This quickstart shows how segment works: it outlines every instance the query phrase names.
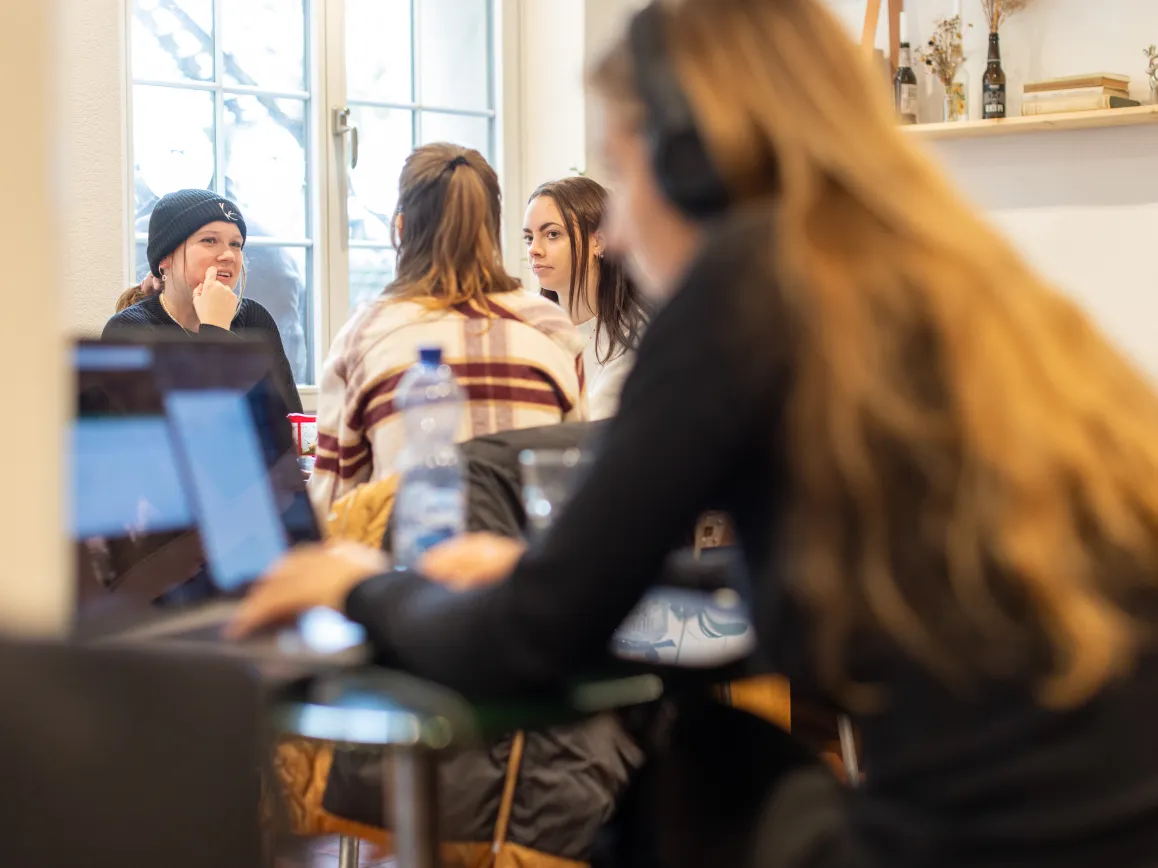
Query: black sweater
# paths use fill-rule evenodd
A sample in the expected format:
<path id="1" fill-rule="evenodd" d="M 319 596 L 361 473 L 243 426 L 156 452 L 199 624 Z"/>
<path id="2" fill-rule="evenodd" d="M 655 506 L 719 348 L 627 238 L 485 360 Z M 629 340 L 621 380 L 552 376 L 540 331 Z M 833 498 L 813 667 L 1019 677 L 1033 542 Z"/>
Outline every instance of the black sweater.
<path id="1" fill-rule="evenodd" d="M 274 379 L 286 402 L 289 412 L 302 413 L 302 404 L 276 323 L 266 309 L 253 299 L 241 299 L 229 331 L 204 324 L 191 336 L 195 339 L 199 334 L 215 337 L 231 333 L 250 336 L 259 336 L 269 342 L 274 356 Z M 166 312 L 158 295 L 152 295 L 111 317 L 102 334 L 103 339 L 114 338 L 121 334 L 130 334 L 135 331 L 160 329 L 181 330 L 180 326 Z"/>
<path id="2" fill-rule="evenodd" d="M 702 510 L 721 507 L 732 513 L 752 581 L 750 604 L 762 649 L 797 686 L 816 688 L 808 620 L 792 599 L 774 541 L 789 489 L 781 417 L 792 372 L 790 315 L 770 319 L 763 352 L 739 351 L 747 298 L 761 292 L 774 304 L 779 293 L 764 261 L 771 230 L 763 219 L 740 223 L 712 237 L 676 295 L 651 323 L 596 462 L 555 526 L 503 583 L 458 594 L 405 571 L 375 577 L 354 589 L 347 601 L 347 613 L 367 627 L 385 662 L 472 694 L 529 690 L 548 685 L 602 659 L 613 631 L 659 574 L 665 557 Z M 956 695 L 900 651 L 887 645 L 857 659 L 857 674 L 884 687 L 888 700 L 879 713 L 859 719 L 868 783 L 849 798 L 859 864 L 900 867 L 1158 865 L 1158 660 L 1147 652 L 1132 673 L 1077 710 L 1053 713 L 1036 704 L 1029 680 L 985 684 L 973 694 Z M 907 508 L 920 516 L 920 498 L 910 498 Z M 903 561 L 925 572 L 926 560 Z"/>

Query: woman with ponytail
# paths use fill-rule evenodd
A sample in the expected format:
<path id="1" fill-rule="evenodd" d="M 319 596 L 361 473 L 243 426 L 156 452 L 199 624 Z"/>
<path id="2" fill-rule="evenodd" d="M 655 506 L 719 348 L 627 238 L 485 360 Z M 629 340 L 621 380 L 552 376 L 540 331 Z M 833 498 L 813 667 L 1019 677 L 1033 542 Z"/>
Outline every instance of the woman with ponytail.
<path id="1" fill-rule="evenodd" d="M 379 296 L 356 313 L 337 336 L 322 372 L 318 402 L 318 454 L 310 489 L 315 503 L 322 511 L 359 484 L 391 475 L 404 438 L 402 422 L 392 397 L 402 375 L 418 358 L 419 347 L 440 346 L 468 402 L 457 437 L 460 441 L 505 430 L 543 426 L 586 418 L 586 401 L 581 379 L 584 342 L 564 312 L 548 300 L 518 291 L 521 285 L 503 268 L 500 237 L 501 197 L 497 175 L 479 152 L 443 142 L 421 146 L 409 156 L 403 167 L 394 224 L 394 245 L 398 252 L 396 277 Z"/>

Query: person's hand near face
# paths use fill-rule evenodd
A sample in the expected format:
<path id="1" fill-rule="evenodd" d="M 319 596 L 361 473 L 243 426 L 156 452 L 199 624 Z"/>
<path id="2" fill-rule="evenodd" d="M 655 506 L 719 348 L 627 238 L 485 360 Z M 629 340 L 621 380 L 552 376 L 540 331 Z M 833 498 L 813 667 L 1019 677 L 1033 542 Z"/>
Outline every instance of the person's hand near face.
<path id="1" fill-rule="evenodd" d="M 238 307 L 239 301 L 232 288 L 218 278 L 218 267 L 210 266 L 205 273 L 204 280 L 192 289 L 193 305 L 201 325 L 209 325 L 228 330 Z"/>

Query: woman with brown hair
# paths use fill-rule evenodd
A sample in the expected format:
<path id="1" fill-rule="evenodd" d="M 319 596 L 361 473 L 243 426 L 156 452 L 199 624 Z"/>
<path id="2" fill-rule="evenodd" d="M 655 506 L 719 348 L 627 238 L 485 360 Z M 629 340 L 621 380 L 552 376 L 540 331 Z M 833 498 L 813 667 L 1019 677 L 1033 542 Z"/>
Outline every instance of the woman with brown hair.
<path id="1" fill-rule="evenodd" d="M 417 148 L 406 160 L 400 179 L 394 226 L 394 244 L 398 252 L 396 277 L 380 296 L 359 310 L 337 336 L 321 374 L 318 403 L 318 455 L 309 489 L 317 506 L 324 510 L 358 485 L 392 475 L 405 432 L 392 397 L 404 372 L 417 361 L 420 347 L 438 346 L 461 386 L 467 403 L 458 440 L 506 430 L 541 426 L 585 418 L 586 406 L 581 380 L 583 342 L 566 316 L 551 302 L 518 291 L 521 285 L 503 268 L 500 237 L 501 197 L 497 175 L 478 151 L 438 142 Z"/>
<path id="2" fill-rule="evenodd" d="M 647 317 L 647 307 L 635 283 L 617 258 L 607 255 L 603 226 L 608 210 L 608 193 L 599 183 L 587 177 L 575 176 L 541 184 L 531 195 L 524 220 L 523 234 L 532 270 L 539 281 L 542 294 L 562 304 L 586 342 L 584 361 L 590 420 L 600 420 L 615 414 L 623 384 L 632 365 Z"/>
<path id="3" fill-rule="evenodd" d="M 595 70 L 591 81 L 606 109 L 605 152 L 617 193 L 608 242 L 629 250 L 647 289 L 667 301 L 652 321 L 600 454 L 554 529 L 523 556 L 467 538 L 431 555 L 420 573 L 372 571 L 343 554 L 312 548 L 293 553 L 248 601 L 237 632 L 323 601 L 367 625 L 384 662 L 477 694 L 543 686 L 599 660 L 616 626 L 658 575 L 664 555 L 699 511 L 712 504 L 731 512 L 750 577 L 750 606 L 764 654 L 799 687 L 820 690 L 855 712 L 862 739 L 864 784 L 845 793 L 769 731 L 761 741 L 737 718 L 728 725 L 747 736 L 712 742 L 701 736 L 725 715 L 685 714 L 669 742 L 691 756 L 666 791 L 683 815 L 664 824 L 667 864 L 793 866 L 1144 866 L 1158 864 L 1158 651 L 1158 399 L 1149 383 L 1072 302 L 1048 285 L 966 204 L 898 126 L 879 76 L 820 0 L 686 0 L 649 5 Z M 464 591 L 435 584 L 455 580 L 456 566 L 467 565 L 479 586 Z"/>

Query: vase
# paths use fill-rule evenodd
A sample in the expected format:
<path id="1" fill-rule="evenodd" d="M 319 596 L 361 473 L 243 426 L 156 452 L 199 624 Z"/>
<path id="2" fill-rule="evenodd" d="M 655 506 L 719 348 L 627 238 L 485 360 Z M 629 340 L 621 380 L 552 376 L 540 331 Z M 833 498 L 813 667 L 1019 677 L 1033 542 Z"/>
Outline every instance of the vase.
<path id="1" fill-rule="evenodd" d="M 967 121 L 969 117 L 967 96 L 965 82 L 958 80 L 954 80 L 945 86 L 943 117 L 944 122 L 954 122 Z"/>

